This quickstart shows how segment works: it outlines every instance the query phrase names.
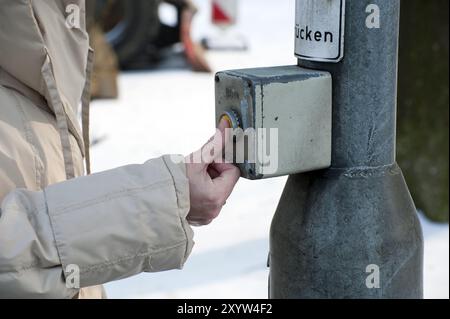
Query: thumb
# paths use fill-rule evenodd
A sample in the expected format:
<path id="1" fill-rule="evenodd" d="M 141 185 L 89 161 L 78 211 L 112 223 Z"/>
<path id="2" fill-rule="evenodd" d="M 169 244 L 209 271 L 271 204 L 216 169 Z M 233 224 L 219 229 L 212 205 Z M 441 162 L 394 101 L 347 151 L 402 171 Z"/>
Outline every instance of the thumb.
<path id="1" fill-rule="evenodd" d="M 221 174 L 219 176 L 212 180 L 213 184 L 217 187 L 217 189 L 221 191 L 225 199 L 226 199 L 230 196 L 233 189 L 240 177 L 240 170 L 236 166 L 229 164 L 214 164 L 214 168 Z"/>

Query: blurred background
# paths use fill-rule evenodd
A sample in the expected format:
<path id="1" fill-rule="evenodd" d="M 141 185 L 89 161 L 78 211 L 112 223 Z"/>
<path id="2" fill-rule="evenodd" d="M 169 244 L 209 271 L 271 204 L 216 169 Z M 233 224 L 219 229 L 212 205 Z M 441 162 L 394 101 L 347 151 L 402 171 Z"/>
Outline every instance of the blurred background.
<path id="1" fill-rule="evenodd" d="M 227 69 L 296 64 L 294 53 L 295 0 L 230 0 L 222 6 L 223 1 L 203 0 L 87 0 L 89 33 L 96 55 L 93 88 L 92 118 L 93 170 L 98 171 L 132 163 L 142 163 L 148 159 L 170 153 L 187 154 L 199 148 L 214 132 L 214 72 Z M 425 298 L 449 298 L 449 186 L 448 69 L 449 29 L 447 0 L 402 0 L 399 73 L 398 158 L 419 211 L 425 238 Z M 208 227 L 195 229 L 195 248 L 183 271 L 172 271 L 155 274 L 144 274 L 105 285 L 109 298 L 267 298 L 268 269 L 267 264 L 269 229 L 286 177 L 256 182 L 240 181 L 218 220 Z"/>

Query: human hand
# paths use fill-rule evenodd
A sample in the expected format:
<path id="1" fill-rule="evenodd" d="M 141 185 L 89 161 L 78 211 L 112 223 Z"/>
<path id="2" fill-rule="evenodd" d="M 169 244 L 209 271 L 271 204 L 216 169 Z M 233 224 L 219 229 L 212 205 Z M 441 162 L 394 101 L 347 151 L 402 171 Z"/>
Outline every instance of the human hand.
<path id="1" fill-rule="evenodd" d="M 223 150 L 228 140 L 225 134 L 225 129 L 229 128 L 229 124 L 226 120 L 222 120 L 213 138 L 199 150 L 186 157 L 186 164 L 187 176 L 189 180 L 191 208 L 187 217 L 188 222 L 194 226 L 201 226 L 210 224 L 219 214 L 222 208 L 232 191 L 240 176 L 240 172 L 238 168 L 232 164 L 224 163 L 221 158 L 222 151 L 212 155 L 212 150 Z"/>

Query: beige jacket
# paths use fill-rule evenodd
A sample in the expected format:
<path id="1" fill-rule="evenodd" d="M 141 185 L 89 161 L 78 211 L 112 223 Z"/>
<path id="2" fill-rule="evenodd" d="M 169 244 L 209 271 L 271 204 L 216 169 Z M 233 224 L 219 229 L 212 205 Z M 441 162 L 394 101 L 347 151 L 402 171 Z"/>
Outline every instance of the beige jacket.
<path id="1" fill-rule="evenodd" d="M 182 268 L 193 246 L 193 233 L 185 218 L 189 210 L 189 191 L 184 164 L 176 164 L 167 156 L 149 161 L 142 165 L 133 165 L 83 177 L 84 171 L 83 158 L 88 159 L 88 125 L 89 71 L 92 57 L 89 53 L 88 37 L 85 31 L 84 0 L 0 0 L 0 269 L 0 298 L 46 298 L 103 297 L 102 288 L 98 285 L 144 272 L 152 272 Z M 66 19 L 75 17 L 72 4 L 80 9 L 80 24 L 70 28 L 66 24 Z M 83 106 L 84 134 L 77 121 L 80 101 Z M 79 290 L 75 277 L 79 268 Z"/>

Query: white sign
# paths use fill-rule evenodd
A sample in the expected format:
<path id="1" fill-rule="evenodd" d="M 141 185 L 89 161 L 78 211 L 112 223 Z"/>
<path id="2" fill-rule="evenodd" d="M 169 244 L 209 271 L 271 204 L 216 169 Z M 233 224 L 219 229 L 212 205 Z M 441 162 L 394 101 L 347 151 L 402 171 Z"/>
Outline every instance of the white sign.
<path id="1" fill-rule="evenodd" d="M 336 63 L 342 60 L 344 53 L 344 38 L 345 16 L 345 0 L 296 0 L 296 17 L 295 40 L 295 55 L 300 59 L 323 62 L 331 62 Z"/>

